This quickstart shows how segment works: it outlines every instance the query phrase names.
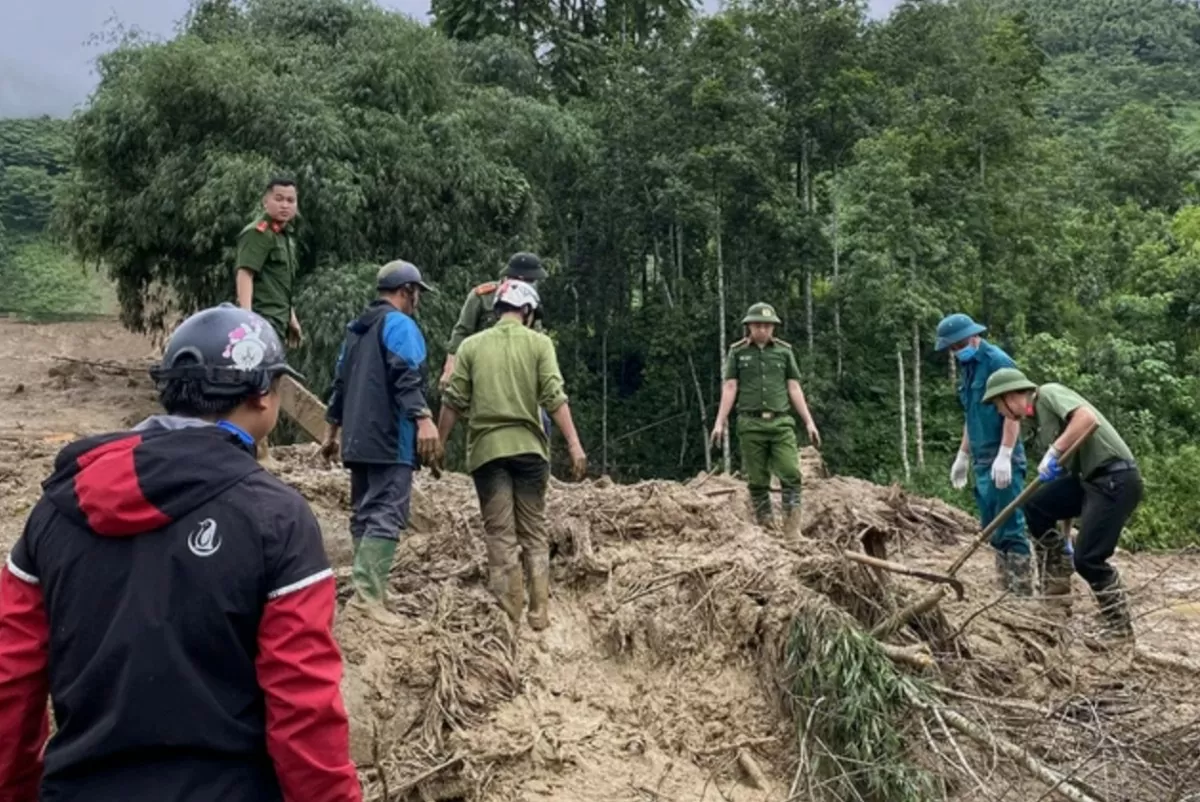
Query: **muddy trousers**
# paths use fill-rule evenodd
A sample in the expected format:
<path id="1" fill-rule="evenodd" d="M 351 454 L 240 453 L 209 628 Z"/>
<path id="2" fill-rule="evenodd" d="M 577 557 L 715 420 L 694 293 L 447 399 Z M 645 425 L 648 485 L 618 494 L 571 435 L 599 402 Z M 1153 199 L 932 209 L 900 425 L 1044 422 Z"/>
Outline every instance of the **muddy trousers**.
<path id="1" fill-rule="evenodd" d="M 1137 468 L 1095 476 L 1085 481 L 1074 475 L 1061 477 L 1040 488 L 1024 507 L 1032 539 L 1062 548 L 1062 544 L 1055 541 L 1058 521 L 1078 517 L 1079 523 L 1073 558 L 1075 571 L 1098 593 L 1113 583 L 1116 571 L 1108 562 L 1115 550 L 1123 527 L 1142 499 L 1143 483 Z"/>
<path id="2" fill-rule="evenodd" d="M 525 586 L 530 591 L 529 622 L 534 629 L 541 629 L 548 625 L 549 550 L 545 516 L 545 502 L 550 466 L 540 455 L 526 454 L 493 460 L 476 469 L 472 474 L 482 514 L 489 567 L 489 587 L 504 610 L 514 622 L 519 621 L 525 601 Z"/>
<path id="3" fill-rule="evenodd" d="M 756 517 L 761 524 L 770 521 L 773 512 L 770 494 L 770 480 L 773 473 L 780 481 L 783 511 L 786 516 L 799 510 L 801 482 L 794 420 L 785 413 L 768 420 L 751 415 L 740 415 L 737 424 L 737 434 L 740 446 L 742 466 Z"/>

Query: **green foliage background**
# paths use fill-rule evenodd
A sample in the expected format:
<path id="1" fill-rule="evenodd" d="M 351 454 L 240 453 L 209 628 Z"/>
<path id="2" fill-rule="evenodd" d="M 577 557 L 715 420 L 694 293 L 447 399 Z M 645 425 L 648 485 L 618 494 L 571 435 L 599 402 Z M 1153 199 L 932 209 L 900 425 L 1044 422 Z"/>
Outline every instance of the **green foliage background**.
<path id="1" fill-rule="evenodd" d="M 950 490 L 947 475 L 962 426 L 949 363 L 932 348 L 935 322 L 954 310 L 973 314 L 1037 381 L 1065 381 L 1093 401 L 1124 433 L 1145 469 L 1148 492 L 1125 543 L 1139 547 L 1190 544 L 1200 539 L 1200 450 L 1200 207 L 1195 206 L 1200 132 L 1200 8 L 1182 0 L 906 0 L 886 22 L 869 22 L 858 0 L 743 0 L 707 17 L 680 0 L 616 0 L 580 5 L 550 0 L 434 0 L 430 28 L 357 0 L 203 0 L 167 43 L 126 42 L 101 58 L 99 90 L 69 124 L 24 121 L 0 130 L 0 219 L 9 242 L 50 226 L 85 264 L 103 266 L 117 288 L 123 321 L 134 330 L 161 329 L 180 313 L 232 296 L 233 237 L 255 211 L 263 180 L 279 171 L 299 180 L 303 287 L 297 304 L 310 341 L 299 357 L 317 392 L 325 391 L 341 329 L 368 297 L 373 266 L 398 256 L 414 260 L 442 290 L 420 310 L 436 375 L 457 309 L 473 284 L 494 277 L 512 250 L 537 250 L 552 268 L 543 293 L 576 417 L 595 465 L 620 479 L 690 476 L 706 467 L 705 436 L 717 404 L 722 345 L 740 336 L 738 320 L 751 301 L 770 300 L 782 311 L 832 468 L 878 481 L 898 481 L 969 507 L 970 496 Z M 39 273 L 44 248 L 1 263 L 9 276 Z M 907 409 L 902 447 L 900 391 Z"/>

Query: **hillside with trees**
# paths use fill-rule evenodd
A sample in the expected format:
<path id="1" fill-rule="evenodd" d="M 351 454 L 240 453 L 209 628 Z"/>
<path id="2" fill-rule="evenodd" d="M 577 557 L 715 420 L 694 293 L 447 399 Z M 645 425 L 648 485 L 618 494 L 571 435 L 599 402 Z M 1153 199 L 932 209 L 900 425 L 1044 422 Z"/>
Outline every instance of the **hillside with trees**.
<path id="1" fill-rule="evenodd" d="M 45 228 L 116 283 L 123 321 L 135 330 L 158 330 L 183 311 L 232 297 L 233 237 L 254 212 L 264 179 L 283 171 L 299 181 L 303 282 L 299 311 L 310 341 L 299 357 L 315 391 L 325 391 L 344 323 L 370 294 L 373 266 L 399 256 L 416 262 L 441 290 L 421 307 L 435 375 L 452 322 L 468 288 L 497 274 L 509 252 L 535 249 L 553 271 L 541 290 L 578 423 L 597 468 L 621 480 L 689 476 L 723 461 L 705 445 L 719 393 L 721 359 L 751 301 L 771 300 L 786 319 L 781 336 L 796 347 L 830 467 L 877 481 L 898 480 L 969 506 L 946 478 L 962 426 L 948 358 L 933 352 L 934 326 L 949 311 L 972 313 L 1037 381 L 1065 381 L 1093 401 L 1120 428 L 1144 467 L 1148 495 L 1133 523 L 1133 546 L 1179 545 L 1200 538 L 1200 445 L 1200 207 L 1195 206 L 1200 139 L 1200 7 L 1180 0 L 907 0 L 884 22 L 871 22 L 857 0 L 741 0 L 710 16 L 682 1 L 434 0 L 430 27 L 359 0 L 201 0 L 168 43 L 129 41 L 101 58 L 98 91 L 69 124 L 11 120 L 0 127 L 0 213 L 10 254 L 1 273 L 14 276 L 12 244 Z"/>

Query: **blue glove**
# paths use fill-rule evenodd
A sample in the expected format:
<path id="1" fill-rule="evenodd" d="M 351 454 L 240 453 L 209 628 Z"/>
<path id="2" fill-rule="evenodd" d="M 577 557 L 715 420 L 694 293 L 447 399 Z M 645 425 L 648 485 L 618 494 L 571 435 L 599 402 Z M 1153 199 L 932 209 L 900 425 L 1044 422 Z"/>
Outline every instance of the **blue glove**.
<path id="1" fill-rule="evenodd" d="M 1038 473 L 1039 479 L 1043 482 L 1049 482 L 1063 475 L 1065 470 L 1059 461 L 1061 454 L 1057 449 L 1052 446 L 1046 453 L 1039 465 Z"/>
<path id="2" fill-rule="evenodd" d="M 539 409 L 543 428 L 548 440 L 551 436 L 552 429 L 551 424 L 551 419 L 548 413 L 543 409 Z"/>

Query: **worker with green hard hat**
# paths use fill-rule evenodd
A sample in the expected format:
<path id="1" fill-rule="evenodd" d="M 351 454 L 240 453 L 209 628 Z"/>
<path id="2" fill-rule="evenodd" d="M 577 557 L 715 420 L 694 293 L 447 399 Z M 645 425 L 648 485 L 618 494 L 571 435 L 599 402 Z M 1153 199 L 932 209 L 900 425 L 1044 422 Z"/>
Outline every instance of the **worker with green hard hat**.
<path id="1" fill-rule="evenodd" d="M 757 520 L 761 525 L 770 525 L 774 519 L 769 485 L 772 473 L 780 479 L 783 511 L 788 534 L 799 535 L 800 489 L 801 483 L 793 410 L 800 416 L 814 445 L 820 446 L 820 435 L 811 415 L 800 382 L 800 372 L 791 346 L 774 336 L 776 326 L 783 324 L 774 308 L 768 303 L 754 303 L 741 322 L 747 327 L 747 336 L 730 347 L 724 369 L 721 402 L 711 437 L 716 443 L 726 435 L 728 417 L 736 404 L 738 413 L 737 428 L 742 463 Z"/>
<path id="2" fill-rule="evenodd" d="M 1037 385 L 1014 367 L 993 372 L 987 383 L 983 399 L 1011 422 L 1025 421 L 1045 455 L 1037 468 L 1040 481 L 1047 483 L 1033 494 L 1024 509 L 1031 537 L 1052 556 L 1047 566 L 1047 594 L 1070 594 L 1071 566 L 1091 587 L 1103 619 L 1102 637 L 1110 641 L 1124 641 L 1133 637 L 1128 601 L 1118 570 L 1108 562 L 1115 551 L 1122 529 L 1143 498 L 1143 483 L 1133 454 L 1112 424 L 1081 395 L 1060 383 Z M 1078 534 L 1073 551 L 1073 560 L 1060 556 L 1071 552 L 1064 533 L 1056 529 L 1058 520 L 1079 518 Z M 1062 455 L 1085 436 L 1094 423 L 1099 425 L 1066 465 L 1061 462 Z"/>
<path id="3" fill-rule="evenodd" d="M 950 351 L 958 368 L 957 392 L 965 417 L 960 446 L 950 472 L 952 486 L 959 491 L 967 486 L 969 473 L 973 473 L 975 481 L 974 492 L 982 527 L 990 524 L 1004 508 L 1017 498 L 1023 488 L 1026 463 L 1018 422 L 1006 420 L 992 405 L 983 401 L 984 390 L 990 376 L 1000 369 L 1016 367 L 1007 353 L 981 336 L 987 329 L 964 313 L 947 315 L 937 326 L 936 351 Z M 1023 514 L 1019 510 L 993 532 L 991 540 L 999 586 L 1015 595 L 1028 596 L 1032 593 L 1033 571 L 1030 544 L 1026 537 Z"/>

